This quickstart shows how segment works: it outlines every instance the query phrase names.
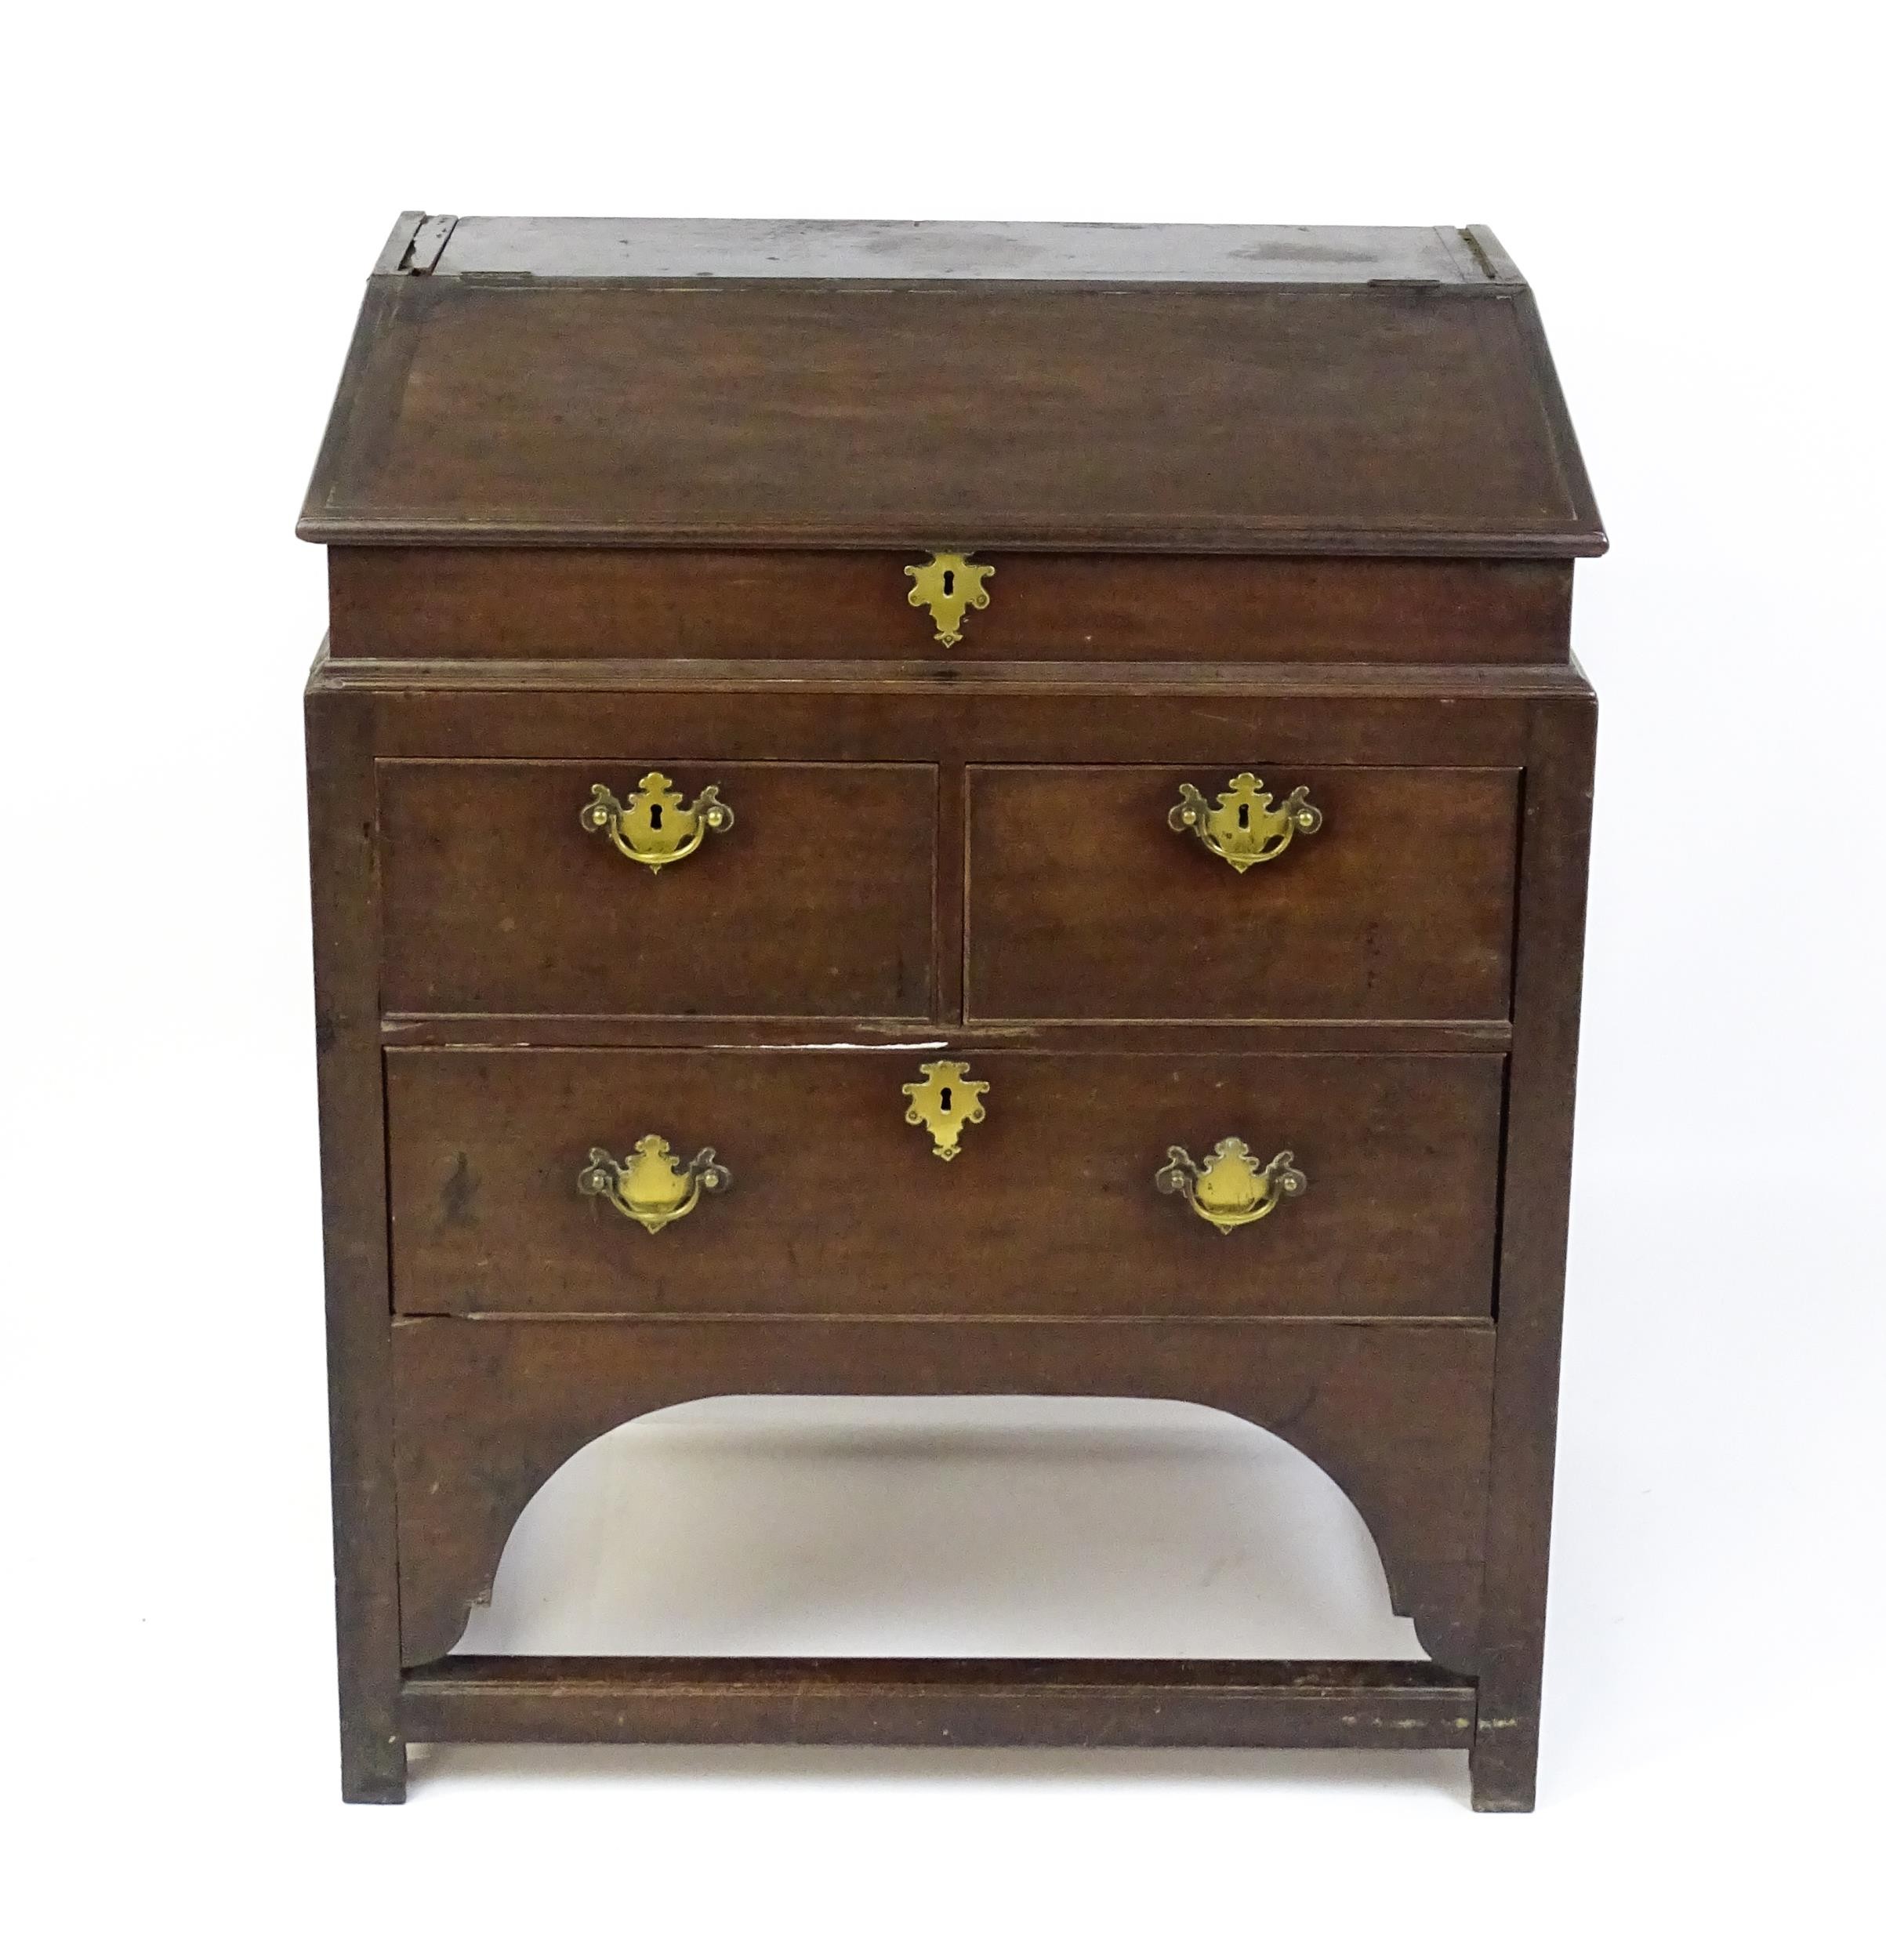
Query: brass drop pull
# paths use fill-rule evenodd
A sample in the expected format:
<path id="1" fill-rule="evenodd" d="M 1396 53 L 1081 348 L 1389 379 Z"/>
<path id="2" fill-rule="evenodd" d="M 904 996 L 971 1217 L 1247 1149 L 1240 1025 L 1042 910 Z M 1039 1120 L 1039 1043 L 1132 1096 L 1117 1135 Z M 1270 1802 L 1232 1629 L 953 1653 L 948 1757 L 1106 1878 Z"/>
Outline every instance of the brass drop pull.
<path id="1" fill-rule="evenodd" d="M 730 1189 L 733 1176 L 711 1147 L 702 1149 L 684 1167 L 666 1138 L 652 1133 L 637 1140 L 626 1164 L 600 1147 L 591 1148 L 589 1163 L 578 1173 L 578 1189 L 584 1196 L 606 1197 L 618 1214 L 642 1225 L 651 1236 L 693 1210 L 704 1192 L 717 1192 Z"/>
<path id="2" fill-rule="evenodd" d="M 982 1123 L 986 1113 L 981 1098 L 989 1091 L 989 1083 L 967 1080 L 967 1064 L 952 1060 L 921 1063 L 922 1081 L 903 1084 L 901 1092 L 910 1100 L 905 1116 L 909 1124 L 926 1126 L 933 1138 L 934 1155 L 947 1162 L 959 1153 L 961 1134 L 966 1125 Z"/>
<path id="3" fill-rule="evenodd" d="M 967 610 L 986 608 L 991 600 L 985 583 L 996 575 L 993 565 L 974 562 L 956 553 L 934 551 L 923 565 L 905 565 L 904 572 L 913 581 L 907 601 L 912 608 L 928 608 L 937 629 L 934 637 L 945 648 L 955 645 L 962 638 L 961 626 Z"/>
<path id="4" fill-rule="evenodd" d="M 629 799 L 619 800 L 604 784 L 592 785 L 592 800 L 581 811 L 579 821 L 587 831 L 606 833 L 622 855 L 655 871 L 693 855 L 711 831 L 726 832 L 733 826 L 734 812 L 718 799 L 717 786 L 709 783 L 689 804 L 675 791 L 669 779 L 658 771 L 645 774 Z"/>
<path id="5" fill-rule="evenodd" d="M 1322 826 L 1322 813 L 1309 802 L 1307 786 L 1293 789 L 1280 807 L 1264 791 L 1262 781 L 1248 771 L 1231 777 L 1228 789 L 1213 804 L 1191 783 L 1181 783 L 1179 803 L 1169 812 L 1168 824 L 1176 833 L 1191 832 L 1206 850 L 1228 862 L 1239 873 L 1281 855 L 1297 834 L 1312 835 Z"/>
<path id="6" fill-rule="evenodd" d="M 1194 1214 L 1224 1234 L 1268 1216 L 1283 1197 L 1300 1196 L 1308 1187 L 1306 1174 L 1294 1166 L 1293 1152 L 1281 1151 L 1268 1163 L 1261 1166 L 1240 1138 L 1224 1138 L 1211 1149 L 1202 1168 L 1181 1145 L 1170 1147 L 1166 1165 L 1155 1174 L 1155 1187 L 1162 1195 L 1183 1194 Z"/>

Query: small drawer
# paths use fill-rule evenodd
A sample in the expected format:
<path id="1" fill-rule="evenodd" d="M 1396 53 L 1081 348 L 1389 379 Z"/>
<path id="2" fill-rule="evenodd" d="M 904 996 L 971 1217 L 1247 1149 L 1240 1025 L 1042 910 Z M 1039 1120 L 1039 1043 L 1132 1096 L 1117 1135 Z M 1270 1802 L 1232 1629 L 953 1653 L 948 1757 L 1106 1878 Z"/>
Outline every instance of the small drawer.
<path id="1" fill-rule="evenodd" d="M 930 766 L 616 761 L 394 762 L 380 766 L 384 1005 L 392 1013 L 925 1017 L 932 1006 L 936 774 Z"/>
<path id="2" fill-rule="evenodd" d="M 395 1312 L 408 1314 L 1485 1317 L 1490 1310 L 1503 1063 L 1489 1056 L 1112 1056 L 951 1051 L 961 1076 L 919 1052 L 395 1050 L 387 1059 Z M 909 1119 L 950 1079 L 956 1133 Z M 1219 1146 L 1232 1138 L 1247 1145 L 1252 1167 Z"/>
<path id="3" fill-rule="evenodd" d="M 1508 1016 L 1518 777 L 1509 770 L 1315 767 L 1282 763 L 1231 768 L 987 767 L 970 771 L 967 1014 L 971 1020 L 1502 1020 Z M 1216 855 L 1200 837 L 1208 827 L 1231 855 Z"/>

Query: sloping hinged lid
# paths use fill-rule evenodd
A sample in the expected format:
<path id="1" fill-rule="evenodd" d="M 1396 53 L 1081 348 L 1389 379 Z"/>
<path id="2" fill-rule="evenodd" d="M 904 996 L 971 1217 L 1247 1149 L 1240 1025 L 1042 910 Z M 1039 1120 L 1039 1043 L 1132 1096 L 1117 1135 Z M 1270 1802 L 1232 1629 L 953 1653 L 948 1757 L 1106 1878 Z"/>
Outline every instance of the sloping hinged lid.
<path id="1" fill-rule="evenodd" d="M 430 217 L 406 213 L 372 276 L 299 530 L 324 543 L 996 548 L 1554 557 L 1598 554 L 1605 543 L 1529 289 L 1485 229 L 832 223 Z"/>

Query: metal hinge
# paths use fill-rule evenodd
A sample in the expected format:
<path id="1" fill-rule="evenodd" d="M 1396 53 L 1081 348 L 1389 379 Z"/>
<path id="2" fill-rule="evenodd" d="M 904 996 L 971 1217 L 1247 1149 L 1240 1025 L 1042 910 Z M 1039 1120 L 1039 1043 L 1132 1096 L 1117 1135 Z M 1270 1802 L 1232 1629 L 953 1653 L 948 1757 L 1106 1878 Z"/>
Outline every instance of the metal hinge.
<path id="1" fill-rule="evenodd" d="M 423 277 L 433 272 L 458 221 L 455 215 L 421 215 L 396 264 L 391 269 L 398 273 Z"/>

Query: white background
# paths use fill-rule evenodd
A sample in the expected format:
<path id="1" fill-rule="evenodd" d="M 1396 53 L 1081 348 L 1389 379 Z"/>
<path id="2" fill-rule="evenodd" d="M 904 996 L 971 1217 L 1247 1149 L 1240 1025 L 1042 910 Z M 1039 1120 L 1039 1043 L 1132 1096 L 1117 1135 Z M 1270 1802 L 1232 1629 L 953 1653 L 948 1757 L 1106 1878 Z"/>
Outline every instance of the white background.
<path id="1" fill-rule="evenodd" d="M 9 29 L 5 659 L 7 1918 L 17 1951 L 847 1953 L 1876 1951 L 1880 1600 L 1881 230 L 1877 49 L 1866 14 L 1787 7 L 372 5 L 41 8 Z M 1575 639 L 1605 702 L 1564 1422 L 1540 1807 L 1532 1818 L 1476 1818 L 1456 1759 L 459 1752 L 419 1764 L 404 1810 L 343 1809 L 335 1793 L 306 876 L 297 696 L 323 621 L 320 554 L 291 535 L 360 287 L 404 205 L 463 212 L 1492 223 L 1538 292 L 1614 541 L 1580 575 Z M 994 1415 L 926 1430 L 782 1414 L 768 1433 L 684 1412 L 636 1446 L 706 1541 L 772 1520 L 771 1565 L 709 1559 L 688 1602 L 690 1539 L 662 1539 L 667 1592 L 641 1606 L 748 1645 L 1128 1646 L 1221 1624 L 1257 1457 L 1211 1432 L 1113 1409 L 1012 1436 L 1014 1483 L 1035 1509 L 992 1540 L 976 1529 L 977 1479 L 1004 1445 Z M 1158 1554 L 1133 1494 L 1170 1476 L 1193 1537 Z M 777 1553 L 844 1539 L 847 1557 L 802 1570 Z"/>

